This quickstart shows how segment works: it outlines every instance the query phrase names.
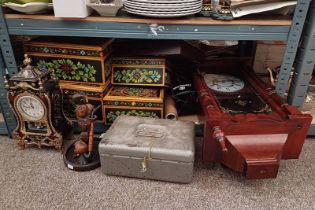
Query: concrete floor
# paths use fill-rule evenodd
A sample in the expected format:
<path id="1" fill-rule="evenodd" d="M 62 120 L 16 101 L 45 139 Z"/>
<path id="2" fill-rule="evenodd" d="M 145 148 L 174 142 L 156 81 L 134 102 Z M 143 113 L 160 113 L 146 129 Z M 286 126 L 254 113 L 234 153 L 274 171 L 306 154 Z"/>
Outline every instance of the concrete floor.
<path id="1" fill-rule="evenodd" d="M 0 137 L 0 209 L 50 209 L 162 209 L 237 209 L 304 209 L 315 209 L 315 140 L 307 139 L 300 160 L 282 161 L 277 179 L 267 180 L 246 180 L 240 175 L 218 166 L 212 168 L 201 163 L 199 152 L 197 158 L 193 182 L 189 184 L 178 184 L 118 177 L 110 177 L 102 174 L 100 168 L 90 172 L 81 173 L 70 171 L 64 166 L 61 154 L 53 150 L 32 148 L 22 151 L 16 146 L 15 142 L 5 137 Z"/>

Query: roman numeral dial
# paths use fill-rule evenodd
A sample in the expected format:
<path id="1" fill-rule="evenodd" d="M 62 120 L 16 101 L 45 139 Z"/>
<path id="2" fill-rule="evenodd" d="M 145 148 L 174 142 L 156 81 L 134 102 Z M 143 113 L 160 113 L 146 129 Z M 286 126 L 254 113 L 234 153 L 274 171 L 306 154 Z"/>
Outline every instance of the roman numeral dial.
<path id="1" fill-rule="evenodd" d="M 245 85 L 244 83 L 245 82 L 240 79 L 236 77 L 229 75 L 210 74 L 206 74 L 205 76 L 204 74 L 204 79 L 208 87 L 209 88 L 215 91 L 222 92 L 230 93 L 239 91 L 243 89 Z"/>
<path id="2" fill-rule="evenodd" d="M 27 119 L 31 121 L 36 121 L 41 120 L 44 116 L 45 110 L 44 112 L 44 107 L 40 100 L 32 96 L 23 96 L 19 98 L 16 103 L 18 109 L 23 116 Z"/>

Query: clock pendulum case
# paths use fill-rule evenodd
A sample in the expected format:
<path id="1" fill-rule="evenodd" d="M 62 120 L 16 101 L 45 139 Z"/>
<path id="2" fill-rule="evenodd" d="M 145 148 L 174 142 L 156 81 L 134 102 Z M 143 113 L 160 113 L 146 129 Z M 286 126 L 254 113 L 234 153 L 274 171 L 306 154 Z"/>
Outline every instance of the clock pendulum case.
<path id="1" fill-rule="evenodd" d="M 72 126 L 71 124 L 64 115 L 62 106 L 63 100 L 62 93 L 60 90 L 58 80 L 49 78 L 49 70 L 40 70 L 31 66 L 31 59 L 25 54 L 24 66 L 19 73 L 13 76 L 9 79 L 5 76 L 5 87 L 8 91 L 8 100 L 15 114 L 18 123 L 17 127 L 12 134 L 12 138 L 17 141 L 19 145 L 23 148 L 27 145 L 37 145 L 40 149 L 42 145 L 52 147 L 60 150 L 64 138 L 72 133 Z"/>
<path id="2" fill-rule="evenodd" d="M 251 179 L 274 178 L 277 176 L 279 166 L 281 159 L 295 159 L 299 157 L 305 138 L 312 120 L 311 116 L 300 112 L 297 108 L 289 105 L 274 91 L 273 87 L 261 81 L 251 68 L 247 67 L 244 62 L 235 60 L 226 60 L 225 62 L 213 61 L 203 66 L 199 65 L 199 73 L 195 74 L 194 79 L 195 88 L 198 92 L 198 99 L 206 119 L 204 130 L 203 153 L 203 160 L 206 162 L 219 162 L 231 169 L 245 174 L 246 178 Z"/>

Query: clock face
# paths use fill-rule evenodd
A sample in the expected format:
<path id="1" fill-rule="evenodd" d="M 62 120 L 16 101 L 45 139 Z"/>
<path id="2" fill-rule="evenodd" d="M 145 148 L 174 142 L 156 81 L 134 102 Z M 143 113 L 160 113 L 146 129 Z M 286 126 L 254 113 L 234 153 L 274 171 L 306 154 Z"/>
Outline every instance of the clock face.
<path id="1" fill-rule="evenodd" d="M 32 121 L 36 121 L 40 120 L 44 117 L 45 109 L 44 111 L 44 106 L 40 100 L 32 96 L 23 96 L 17 99 L 16 105 L 18 110 L 27 120 Z"/>
<path id="2" fill-rule="evenodd" d="M 215 91 L 227 93 L 230 93 L 239 91 L 243 89 L 245 85 L 244 81 L 236 77 L 228 75 L 210 74 L 205 74 L 204 77 L 204 79 L 206 83 L 209 88 Z"/>

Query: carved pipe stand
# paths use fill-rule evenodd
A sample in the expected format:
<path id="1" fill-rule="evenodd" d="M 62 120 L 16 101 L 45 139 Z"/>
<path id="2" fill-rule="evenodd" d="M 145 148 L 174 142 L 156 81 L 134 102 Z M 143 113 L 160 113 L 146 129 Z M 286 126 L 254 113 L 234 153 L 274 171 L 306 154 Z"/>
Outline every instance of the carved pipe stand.
<path id="1" fill-rule="evenodd" d="M 69 169 L 77 171 L 87 171 L 92 170 L 100 166 L 100 162 L 98 150 L 98 145 L 99 141 L 94 141 L 94 122 L 97 117 L 94 113 L 99 107 L 94 109 L 93 105 L 89 104 L 87 103 L 77 105 L 76 110 L 76 114 L 81 131 L 79 137 L 71 144 L 69 146 L 66 150 L 63 158 L 66 165 Z"/>

